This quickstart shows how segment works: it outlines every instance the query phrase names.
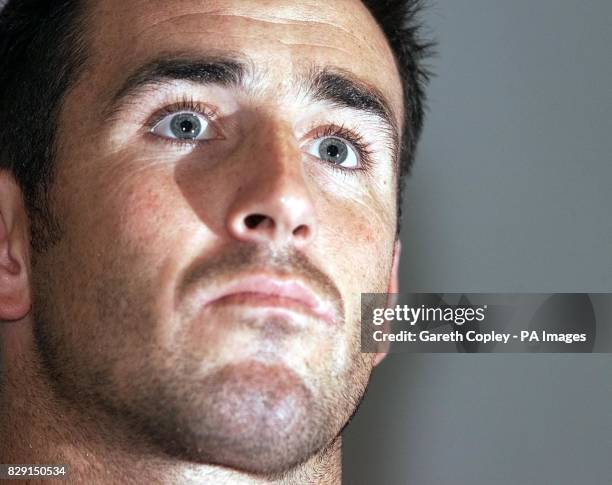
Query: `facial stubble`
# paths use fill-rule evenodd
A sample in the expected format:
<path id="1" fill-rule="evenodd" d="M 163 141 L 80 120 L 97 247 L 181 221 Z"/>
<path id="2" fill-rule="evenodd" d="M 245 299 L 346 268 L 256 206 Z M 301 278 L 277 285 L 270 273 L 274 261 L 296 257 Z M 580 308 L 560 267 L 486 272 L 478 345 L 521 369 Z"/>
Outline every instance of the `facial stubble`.
<path id="1" fill-rule="evenodd" d="M 216 367 L 203 375 L 200 358 L 186 351 L 190 335 L 181 332 L 171 346 L 162 346 L 153 337 L 153 329 L 160 324 L 155 315 L 156 296 L 150 279 L 132 277 L 134 265 L 139 255 L 134 254 L 121 261 L 117 258 L 86 280 L 93 282 L 89 288 L 71 287 L 67 274 L 52 269 L 65 268 L 60 258 L 56 261 L 48 259 L 37 268 L 34 311 L 37 348 L 53 387 L 62 399 L 91 419 L 103 415 L 122 428 L 124 439 L 147 443 L 146 449 L 157 450 L 167 456 L 197 463 L 217 464 L 261 474 L 281 473 L 308 459 L 335 438 L 363 396 L 371 368 L 370 359 L 359 352 L 358 331 L 350 342 L 349 363 L 342 373 L 334 374 L 301 376 L 282 362 L 243 360 Z M 251 248 L 243 248 L 204 264 L 196 263 L 182 278 L 185 288 L 206 278 L 235 272 L 258 262 L 262 254 Z M 306 276 L 339 297 L 339 292 L 330 289 L 331 280 L 302 257 L 294 255 L 268 255 L 267 264 Z M 95 318 L 79 321 L 83 305 L 88 306 Z M 348 319 L 344 324 L 358 325 L 357 317 Z"/>

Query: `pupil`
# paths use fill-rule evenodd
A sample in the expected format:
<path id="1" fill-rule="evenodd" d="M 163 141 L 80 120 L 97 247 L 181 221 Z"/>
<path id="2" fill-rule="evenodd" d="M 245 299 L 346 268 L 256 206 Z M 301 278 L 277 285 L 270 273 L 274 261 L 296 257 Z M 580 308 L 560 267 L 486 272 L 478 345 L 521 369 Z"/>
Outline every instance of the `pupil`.
<path id="1" fill-rule="evenodd" d="M 183 120 L 180 124 L 180 128 L 183 133 L 193 133 L 194 129 L 193 123 L 191 121 L 187 120 Z"/>
<path id="2" fill-rule="evenodd" d="M 330 145 L 329 147 L 328 145 L 327 153 L 329 157 L 335 158 L 339 155 L 339 151 L 338 147 L 334 145 Z"/>

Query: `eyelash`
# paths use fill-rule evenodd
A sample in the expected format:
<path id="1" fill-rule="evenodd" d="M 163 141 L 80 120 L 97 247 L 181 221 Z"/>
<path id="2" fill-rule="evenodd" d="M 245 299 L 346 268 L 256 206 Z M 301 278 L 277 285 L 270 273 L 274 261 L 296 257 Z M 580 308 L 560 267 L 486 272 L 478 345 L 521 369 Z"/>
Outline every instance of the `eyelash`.
<path id="1" fill-rule="evenodd" d="M 327 125 L 316 128 L 312 135 L 314 139 L 326 137 L 335 137 L 340 138 L 348 142 L 356 149 L 360 162 L 361 167 L 349 169 L 330 162 L 327 163 L 331 169 L 344 174 L 359 172 L 368 173 L 372 165 L 372 152 L 362 136 L 347 128 L 343 125 Z M 208 105 L 198 102 L 191 98 L 184 98 L 180 101 L 164 107 L 156 112 L 146 124 L 148 133 L 163 119 L 167 116 L 183 111 L 189 111 L 205 117 L 208 121 L 212 123 L 215 130 L 219 131 L 219 128 L 214 122 L 217 117 L 217 112 Z M 170 144 L 182 147 L 197 144 L 205 144 L 213 140 L 201 140 L 195 141 L 164 138 L 163 141 Z"/>

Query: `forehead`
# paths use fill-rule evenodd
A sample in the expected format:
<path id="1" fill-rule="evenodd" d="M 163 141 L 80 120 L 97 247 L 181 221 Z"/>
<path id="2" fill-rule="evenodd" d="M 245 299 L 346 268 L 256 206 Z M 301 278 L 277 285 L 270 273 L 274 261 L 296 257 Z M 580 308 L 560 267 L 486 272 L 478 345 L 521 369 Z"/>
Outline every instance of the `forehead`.
<path id="1" fill-rule="evenodd" d="M 350 72 L 379 89 L 395 107 L 402 107 L 401 85 L 391 50 L 382 32 L 360 0 L 313 1 L 277 0 L 167 0 L 163 1 L 105 0 L 92 3 L 88 23 L 92 44 L 92 76 L 107 86 L 124 79 L 126 75 L 136 67 L 164 54 L 219 54 L 225 52 L 240 53 L 253 60 L 255 73 L 262 73 L 262 81 L 273 92 L 278 89 L 277 83 L 289 82 L 291 74 L 306 68 L 311 64 L 334 67 Z M 401 123 L 401 113 L 397 112 L 397 122 Z"/>

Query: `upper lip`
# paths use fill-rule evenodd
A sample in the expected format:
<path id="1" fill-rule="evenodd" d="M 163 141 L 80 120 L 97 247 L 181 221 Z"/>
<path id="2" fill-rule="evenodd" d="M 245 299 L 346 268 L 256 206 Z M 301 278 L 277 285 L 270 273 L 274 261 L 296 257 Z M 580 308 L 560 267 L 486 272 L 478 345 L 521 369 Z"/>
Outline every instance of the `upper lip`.
<path id="1" fill-rule="evenodd" d="M 330 301 L 324 298 L 314 291 L 304 282 L 298 278 L 284 277 L 262 274 L 256 274 L 234 279 L 227 283 L 220 286 L 208 293 L 204 301 L 204 306 L 225 297 L 243 293 L 252 293 L 294 300 L 300 303 L 316 316 L 323 319 L 329 323 L 333 323 L 335 316 L 334 307 Z"/>

